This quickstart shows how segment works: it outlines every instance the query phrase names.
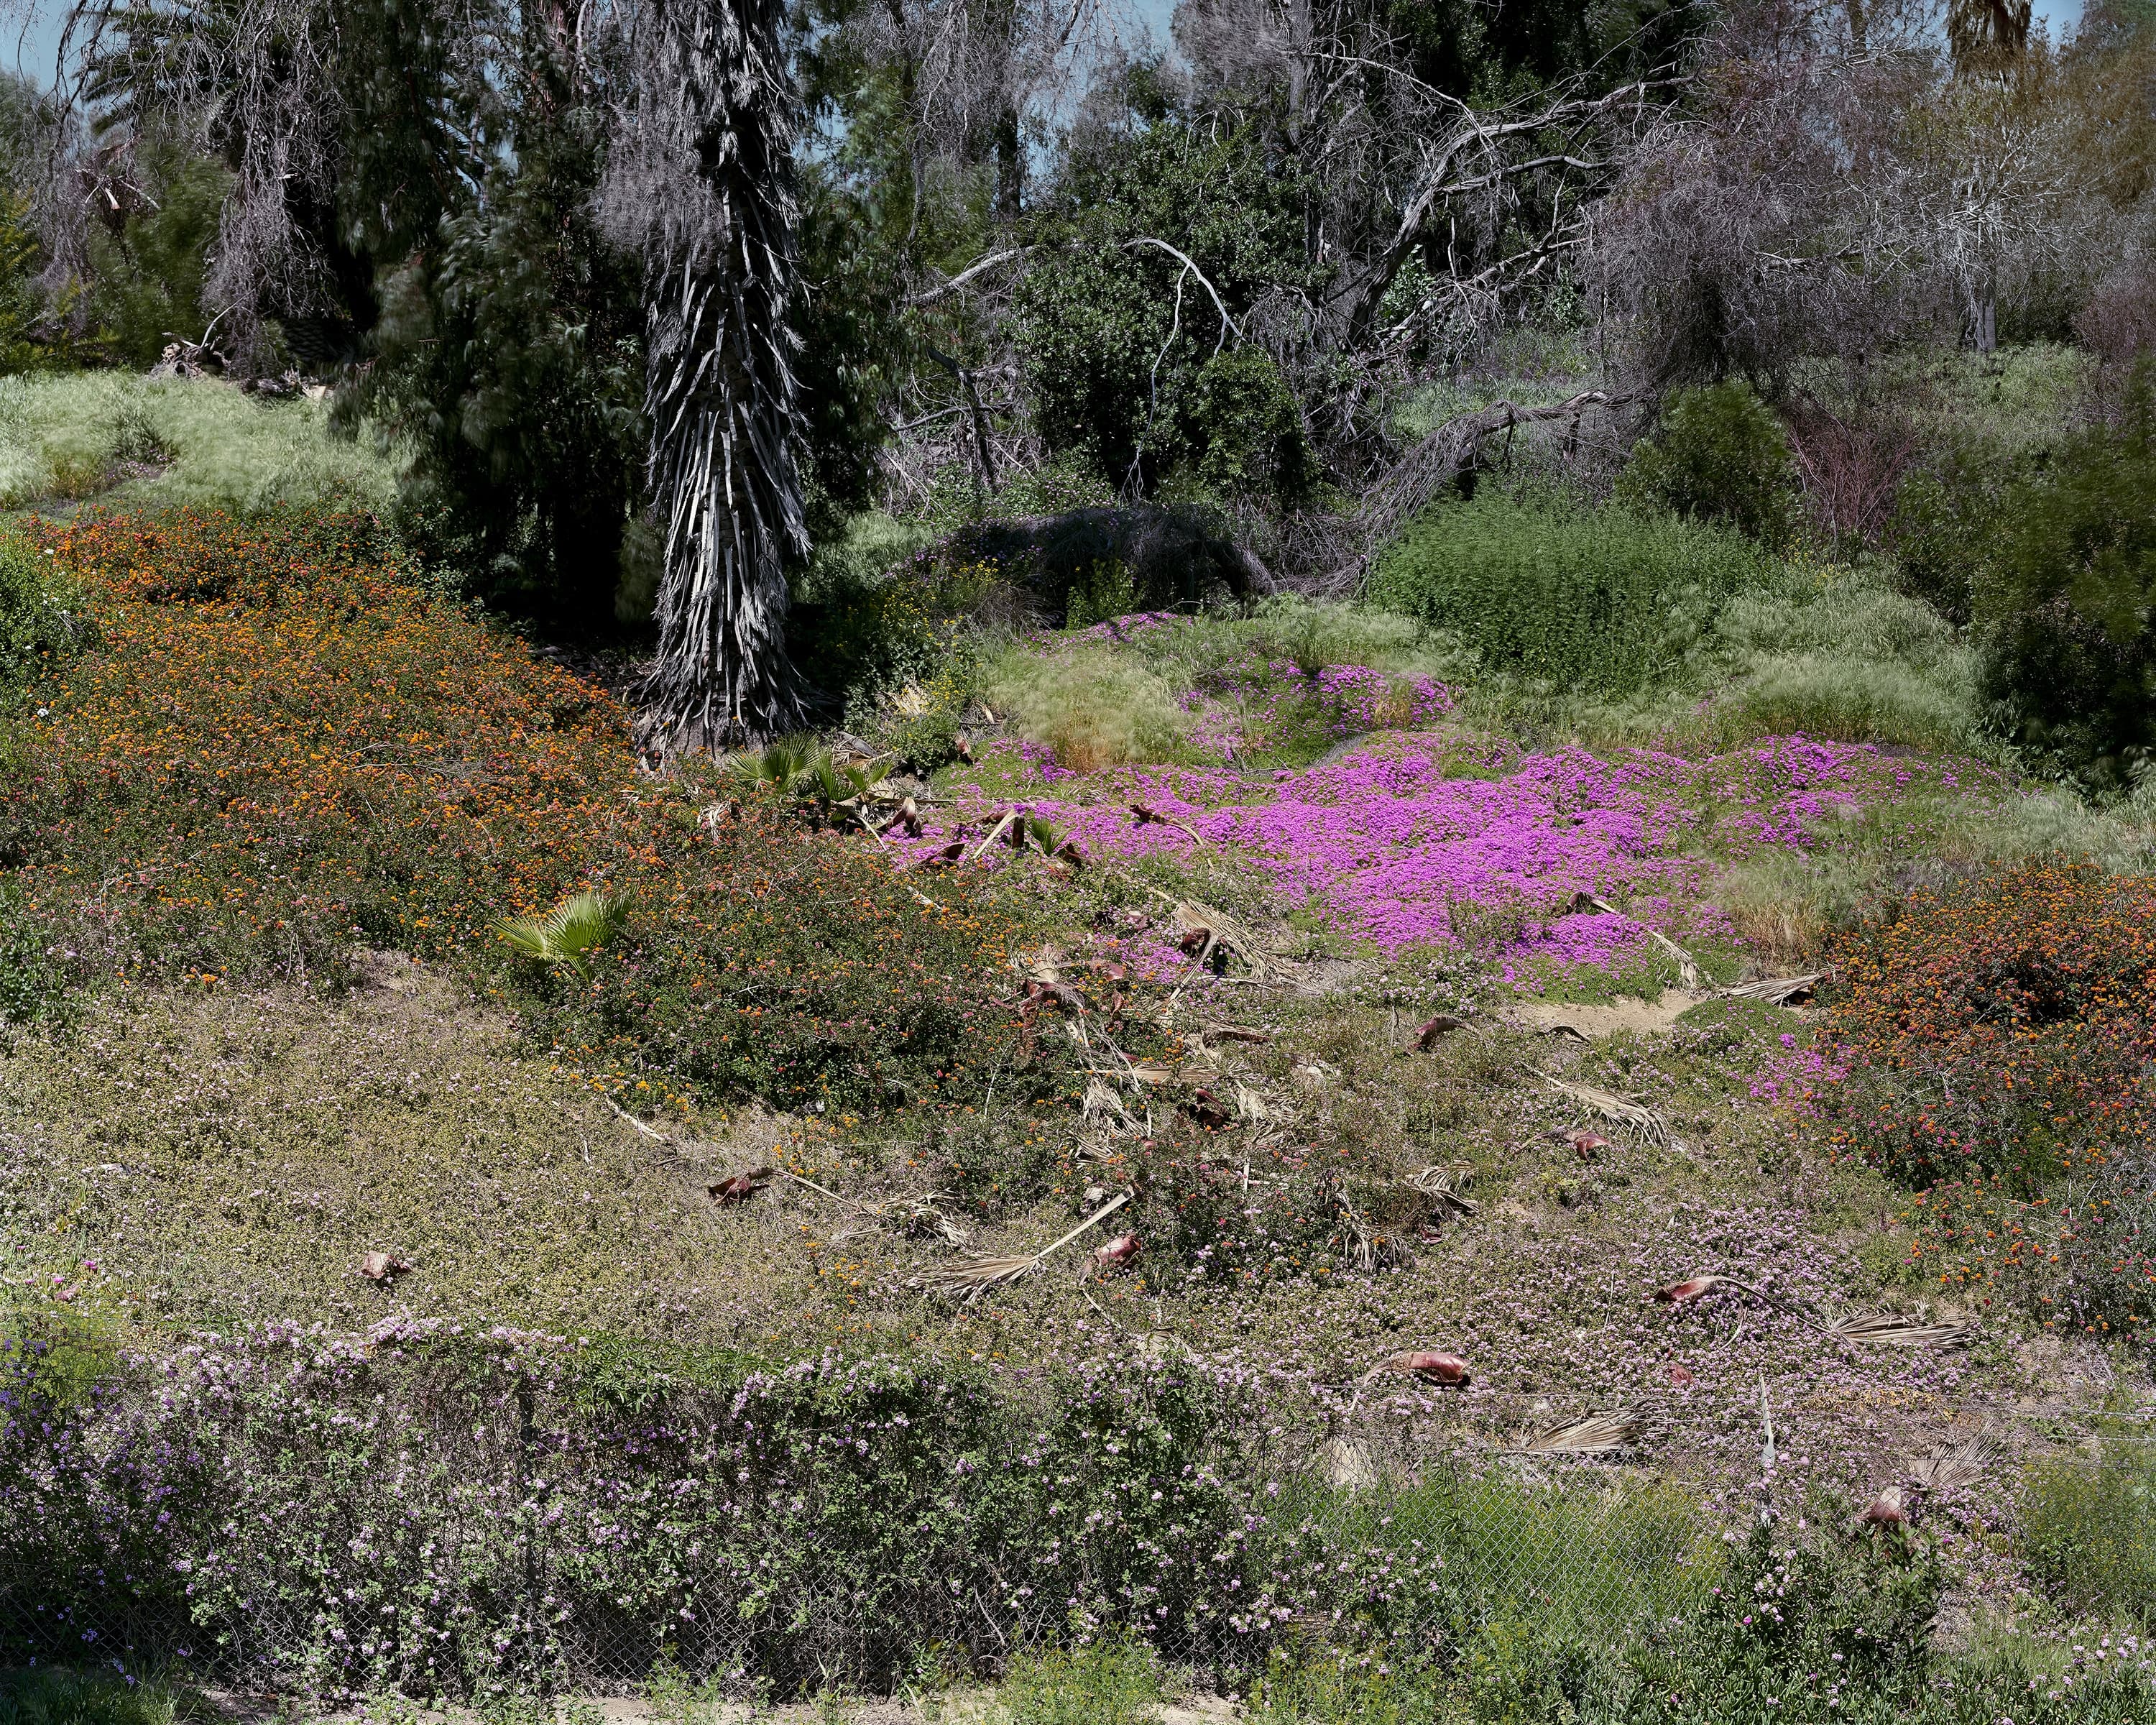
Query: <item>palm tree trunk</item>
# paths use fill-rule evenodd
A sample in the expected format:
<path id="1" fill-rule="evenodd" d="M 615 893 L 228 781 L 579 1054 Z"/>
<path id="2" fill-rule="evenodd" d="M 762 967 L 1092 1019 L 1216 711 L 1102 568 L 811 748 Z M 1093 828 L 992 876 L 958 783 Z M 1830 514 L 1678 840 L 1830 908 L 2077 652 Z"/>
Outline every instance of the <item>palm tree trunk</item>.
<path id="1" fill-rule="evenodd" d="M 784 645 L 788 568 L 808 554 L 797 450 L 801 427 L 789 312 L 797 277 L 793 94 L 778 45 L 779 0 L 657 0 L 657 78 L 644 100 L 672 106 L 662 126 L 685 146 L 691 173 L 703 182 L 704 219 L 676 223 L 660 217 L 647 263 L 647 388 L 654 499 L 665 522 L 665 557 L 658 598 L 659 655 L 639 689 L 639 744 L 654 755 L 731 747 L 776 735 L 800 722 L 800 699 Z"/>

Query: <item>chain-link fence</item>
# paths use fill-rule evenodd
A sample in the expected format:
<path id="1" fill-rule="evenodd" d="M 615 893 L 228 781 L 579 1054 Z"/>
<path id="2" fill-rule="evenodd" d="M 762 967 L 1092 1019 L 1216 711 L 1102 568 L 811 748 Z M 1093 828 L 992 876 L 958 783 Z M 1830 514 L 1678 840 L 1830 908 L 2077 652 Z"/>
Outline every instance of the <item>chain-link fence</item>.
<path id="1" fill-rule="evenodd" d="M 0 1603 L 0 1663 L 56 1660 L 178 1668 L 198 1679 L 321 1692 L 400 1688 L 424 1694 L 506 1686 L 600 1694 L 637 1690 L 663 1670 L 728 1687 L 798 1687 L 839 1672 L 870 1684 L 922 1664 L 994 1668 L 1018 1648 L 1128 1631 L 1147 1639 L 1169 1663 L 1203 1671 L 1247 1671 L 1277 1644 L 1302 1650 L 1435 1647 L 1476 1622 L 1502 1616 L 1611 1640 L 1683 1611 L 1698 1577 L 1703 1524 L 1688 1493 L 1626 1468 L 1575 1466 L 1558 1474 L 1445 1457 L 1409 1471 L 1342 1485 L 1307 1471 L 1250 1483 L 1239 1523 L 1182 1557 L 1214 1569 L 1201 1588 L 1176 1585 L 1135 1561 L 1108 1587 L 1100 1571 L 1050 1587 L 1039 1550 L 1000 1551 L 894 1527 L 883 1566 L 844 1553 L 744 1543 L 713 1558 L 685 1550 L 665 1588 L 634 1598 L 579 1566 L 562 1544 L 527 1527 L 508 1563 L 465 1557 L 476 1575 L 462 1598 L 418 1599 L 377 1567 L 389 1558 L 362 1533 L 350 1540 L 349 1569 L 300 1585 L 290 1565 L 233 1573 L 207 1598 L 172 1589 L 69 1585 L 46 1597 L 21 1574 Z"/>
<path id="2" fill-rule="evenodd" d="M 192 1348 L 87 1392 L 50 1393 L 59 1376 L 26 1356 L 0 1390 L 0 1660 L 119 1661 L 319 1694 L 629 1689 L 669 1667 L 699 1680 L 797 1689 L 840 1675 L 865 1688 L 896 1681 L 924 1661 L 988 1669 L 1024 1645 L 1129 1632 L 1179 1666 L 1245 1671 L 1282 1641 L 1361 1647 L 1432 1643 L 1502 1615 L 1614 1636 L 1682 1601 L 1702 1529 L 1693 1499 L 1645 1472 L 1576 1457 L 1512 1457 L 1440 1441 L 1466 1437 L 1437 1391 L 1408 1385 L 1366 1392 L 1241 1367 L 1147 1356 L 1053 1368 L 824 1358 L 784 1370 L 689 1378 L 546 1338 L 414 1327 L 336 1340 L 294 1331 Z"/>

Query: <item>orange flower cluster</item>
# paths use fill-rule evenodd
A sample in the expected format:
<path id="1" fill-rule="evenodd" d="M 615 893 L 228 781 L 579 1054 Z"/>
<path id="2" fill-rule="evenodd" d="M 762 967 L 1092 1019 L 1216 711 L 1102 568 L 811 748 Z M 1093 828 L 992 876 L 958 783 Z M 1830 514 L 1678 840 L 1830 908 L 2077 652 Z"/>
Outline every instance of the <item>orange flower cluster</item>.
<path id="1" fill-rule="evenodd" d="M 1912 896 L 1893 918 L 1869 924 L 1842 943 L 1835 958 L 1841 984 L 1827 1034 L 1851 1067 L 1837 1141 L 1917 1183 L 1980 1168 L 2039 1181 L 2147 1143 L 2156 1109 L 2148 1062 L 2156 1051 L 2156 878 L 2109 876 L 2088 865 L 2033 865 Z"/>
<path id="2" fill-rule="evenodd" d="M 356 942 L 441 956 L 472 940 L 498 915 L 534 910 L 567 887 L 635 864 L 639 846 L 624 794 L 633 783 L 623 714 L 609 698 L 487 629 L 464 608 L 401 583 L 363 521 L 300 516 L 252 527 L 192 511 L 157 522 L 90 518 L 53 534 L 46 548 L 85 588 L 100 621 L 101 650 L 55 669 L 35 691 L 28 770 L 9 787 L 27 845 L 33 896 L 68 900 L 123 968 L 232 978 L 331 970 Z"/>
<path id="3" fill-rule="evenodd" d="M 2145 1166 L 2129 1178 L 2116 1178 L 2110 1168 L 2084 1179 L 2061 1180 L 2046 1195 L 2017 1199 L 2004 1174 L 1942 1182 L 1917 1195 L 1899 1219 L 1913 1233 L 1909 1268 L 1918 1284 L 1986 1306 L 1999 1299 L 2023 1307 L 2051 1325 L 2097 1333 L 2134 1333 L 2156 1322 L 2156 1203 Z"/>
<path id="4" fill-rule="evenodd" d="M 1926 1281 L 1986 1299 L 2003 1293 L 2056 1321 L 2102 1331 L 2156 1317 L 2156 878 L 2110 876 L 2089 865 L 2032 865 L 1912 896 L 1896 916 L 1857 931 L 1836 955 L 1842 983 L 1825 1034 L 1848 1075 L 1815 1095 L 1839 1150 L 1863 1157 L 1922 1191 L 1904 1219 L 1916 1231 L 1911 1263 Z"/>
<path id="5" fill-rule="evenodd" d="M 334 986 L 359 947 L 391 947 L 479 968 L 528 1009 L 564 1051 L 624 1086 L 763 1091 L 792 1101 L 853 1091 L 875 1101 L 943 1093 L 999 1052 L 983 999 L 1013 930 L 993 906 L 921 907 L 860 842 L 746 819 L 707 833 L 694 778 L 639 783 L 620 706 L 465 607 L 408 580 L 367 518 L 305 512 L 254 523 L 191 511 L 157 521 L 92 517 L 54 531 L 44 547 L 84 588 L 101 628 L 98 650 L 50 670 L 34 691 L 27 748 L 7 770 L 0 853 L 13 852 L 32 910 L 111 974 Z M 586 886 L 627 895 L 631 922 L 588 984 L 518 968 L 491 927 Z"/>

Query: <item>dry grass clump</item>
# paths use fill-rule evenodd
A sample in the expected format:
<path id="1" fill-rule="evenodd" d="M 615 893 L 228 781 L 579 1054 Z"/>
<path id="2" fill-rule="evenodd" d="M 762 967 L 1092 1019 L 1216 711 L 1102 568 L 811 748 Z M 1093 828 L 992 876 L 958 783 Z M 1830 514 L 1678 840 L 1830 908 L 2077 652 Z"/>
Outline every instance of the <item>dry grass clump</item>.
<path id="1" fill-rule="evenodd" d="M 1081 773 L 1134 762 L 1178 759 L 1190 720 L 1167 680 L 1145 665 L 1103 647 L 1065 647 L 1051 654 L 1017 644 L 999 654 L 984 670 L 982 690 L 991 707 L 1010 715 L 1022 737 L 1051 749 L 1057 766 Z"/>
<path id="2" fill-rule="evenodd" d="M 17 1260 L 89 1285 L 76 1303 L 100 1300 L 127 1319 L 161 1327 L 280 1317 L 359 1329 L 398 1307 L 562 1330 L 726 1339 L 789 1326 L 775 1315 L 818 1303 L 817 1260 L 792 1246 L 798 1223 L 766 1197 L 723 1212 L 704 1198 L 702 1182 L 732 1165 L 731 1128 L 714 1120 L 714 1143 L 700 1153 L 638 1134 L 552 1063 L 521 1054 L 509 1019 L 474 1009 L 443 977 L 385 954 L 368 965 L 379 980 L 336 1004 L 291 993 L 129 994 L 100 1004 L 70 1035 L 21 1039 L 0 1063 L 0 1112 L 15 1122 Z M 358 1272 L 371 1251 L 388 1251 L 413 1266 L 391 1286 L 370 1283 Z M 773 1149 L 798 1159 L 808 1127 L 797 1121 Z"/>
<path id="3" fill-rule="evenodd" d="M 1975 705 L 1971 678 L 1964 674 L 1951 686 L 1912 675 L 1907 665 L 1808 655 L 1771 657 L 1755 663 L 1745 681 L 1729 696 L 1710 705 L 1697 719 L 1679 727 L 1674 741 L 1710 750 L 1727 749 L 1758 736 L 1796 735 L 1929 750 L 1949 750 L 1964 745 L 1973 729 Z"/>

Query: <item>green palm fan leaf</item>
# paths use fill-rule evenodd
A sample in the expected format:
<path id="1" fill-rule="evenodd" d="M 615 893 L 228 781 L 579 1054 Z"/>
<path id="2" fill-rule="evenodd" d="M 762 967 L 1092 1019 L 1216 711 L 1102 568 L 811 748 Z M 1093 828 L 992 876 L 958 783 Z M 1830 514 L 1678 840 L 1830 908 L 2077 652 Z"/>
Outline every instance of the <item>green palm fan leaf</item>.
<path id="1" fill-rule="evenodd" d="M 589 955 L 619 931 L 626 916 L 626 901 L 617 896 L 588 891 L 572 895 L 538 917 L 504 918 L 495 925 L 497 931 L 521 955 L 542 963 L 563 966 L 582 978 L 589 975 Z"/>

